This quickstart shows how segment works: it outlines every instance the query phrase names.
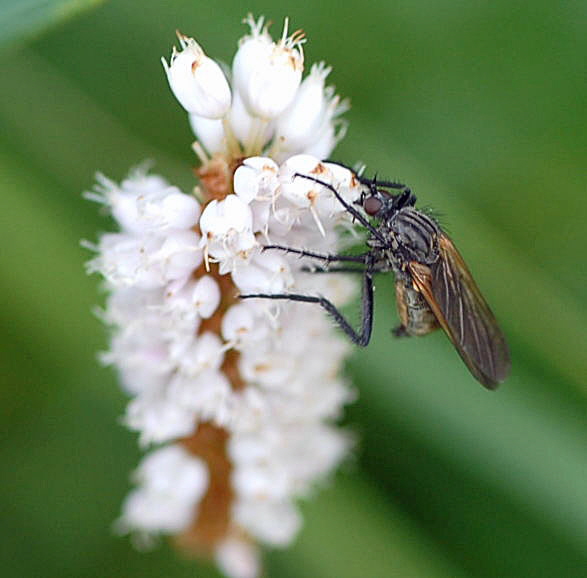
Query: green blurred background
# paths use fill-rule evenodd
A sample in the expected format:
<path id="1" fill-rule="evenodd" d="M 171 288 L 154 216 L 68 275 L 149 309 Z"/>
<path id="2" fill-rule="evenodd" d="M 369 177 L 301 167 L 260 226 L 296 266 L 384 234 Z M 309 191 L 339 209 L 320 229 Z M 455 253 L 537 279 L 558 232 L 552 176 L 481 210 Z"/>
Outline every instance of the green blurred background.
<path id="1" fill-rule="evenodd" d="M 96 364 L 96 354 L 106 343 L 103 327 L 92 315 L 100 281 L 84 276 L 83 263 L 89 256 L 78 244 L 111 226 L 80 194 L 91 187 L 96 169 L 118 179 L 146 157 L 156 160 L 155 169 L 188 190 L 192 186 L 190 132 L 184 115 L 169 90 L 158 58 L 169 55 L 176 27 L 198 38 L 210 55 L 229 62 L 244 28 L 240 22 L 246 10 L 274 19 L 276 35 L 284 15 L 307 32 L 307 63 L 323 59 L 335 67 L 330 79 L 352 102 L 349 133 L 333 157 L 351 163 L 360 160 L 382 176 L 411 184 L 422 204 L 437 208 L 509 336 L 513 360 L 512 377 L 494 394 L 476 384 L 442 333 L 419 339 L 393 341 L 388 330 L 396 323 L 391 279 L 378 279 L 375 338 L 369 348 L 356 352 L 348 368 L 360 392 L 360 399 L 348 412 L 348 421 L 363 438 L 355 459 L 304 508 L 306 525 L 292 549 L 267 553 L 267 578 L 448 577 L 587 576 L 587 423 L 587 319 L 586 86 L 587 4 L 579 1 L 390 1 L 251 2 L 244 8 L 235 0 L 150 2 L 114 1 L 2 0 L 0 7 L 1 76 L 0 107 L 2 342 L 0 346 L 2 427 L 2 575 L 6 577 L 218 577 L 213 567 L 181 559 L 165 544 L 153 552 L 139 553 L 109 530 L 128 487 L 128 475 L 139 459 L 135 437 L 117 423 L 126 402 L 111 371 Z"/>

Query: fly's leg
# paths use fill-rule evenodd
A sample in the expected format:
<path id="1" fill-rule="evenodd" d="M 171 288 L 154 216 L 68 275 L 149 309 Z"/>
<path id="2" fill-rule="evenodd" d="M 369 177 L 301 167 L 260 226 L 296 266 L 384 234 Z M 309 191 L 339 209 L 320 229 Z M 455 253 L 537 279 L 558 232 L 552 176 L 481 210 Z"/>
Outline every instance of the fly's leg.
<path id="1" fill-rule="evenodd" d="M 297 249 L 285 246 L 277 245 L 267 245 L 262 248 L 263 252 L 266 250 L 280 250 L 288 254 L 295 254 L 301 257 L 307 257 L 316 259 L 327 263 L 338 262 L 349 262 L 364 263 L 368 257 L 368 253 L 357 255 L 345 255 L 327 254 L 327 255 L 301 249 Z"/>
<path id="2" fill-rule="evenodd" d="M 335 322 L 340 328 L 351 340 L 355 344 L 359 346 L 365 346 L 369 343 L 372 333 L 374 300 L 372 272 L 368 266 L 363 274 L 362 315 L 361 328 L 357 332 L 339 310 L 332 302 L 325 298 L 320 296 L 311 296 L 291 293 L 275 294 L 267 294 L 263 293 L 240 295 L 240 299 L 250 299 L 257 298 L 261 299 L 282 300 L 318 304 L 333 318 Z"/>

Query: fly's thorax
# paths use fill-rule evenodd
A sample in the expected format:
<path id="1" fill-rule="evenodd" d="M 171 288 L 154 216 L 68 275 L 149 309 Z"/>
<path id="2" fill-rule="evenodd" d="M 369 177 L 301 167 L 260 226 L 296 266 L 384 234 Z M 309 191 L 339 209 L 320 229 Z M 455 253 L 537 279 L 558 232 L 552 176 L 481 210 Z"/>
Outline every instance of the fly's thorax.
<path id="1" fill-rule="evenodd" d="M 377 271 L 382 272 L 393 270 L 395 274 L 398 274 L 401 264 L 403 260 L 399 252 L 399 243 L 397 237 L 392 230 L 388 228 L 386 222 L 381 222 L 377 229 L 381 239 L 374 235 L 366 240 L 367 246 L 371 249 L 371 253 L 374 258 L 374 265 Z"/>
<path id="2" fill-rule="evenodd" d="M 438 257 L 438 237 L 441 231 L 435 221 L 423 213 L 411 207 L 405 207 L 393 215 L 389 220 L 382 224 L 389 233 L 390 243 L 390 248 L 399 259 L 429 264 L 435 262 Z"/>

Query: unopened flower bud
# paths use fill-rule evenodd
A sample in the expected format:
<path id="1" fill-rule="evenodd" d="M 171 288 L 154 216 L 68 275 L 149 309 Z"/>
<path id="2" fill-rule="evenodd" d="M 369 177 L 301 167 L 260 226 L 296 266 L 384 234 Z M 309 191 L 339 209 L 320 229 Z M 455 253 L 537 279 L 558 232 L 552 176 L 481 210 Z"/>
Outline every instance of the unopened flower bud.
<path id="1" fill-rule="evenodd" d="M 322 63 L 313 66 L 309 75 L 301 84 L 294 101 L 277 120 L 275 137 L 281 141 L 284 150 L 303 150 L 312 144 L 316 137 L 316 132 L 322 125 L 328 104 L 326 98 L 324 87 L 325 80 L 331 69 Z"/>
<path id="2" fill-rule="evenodd" d="M 233 72 L 234 84 L 250 113 L 264 119 L 273 119 L 283 112 L 292 102 L 300 85 L 303 68 L 303 54 L 301 47 L 304 35 L 300 32 L 296 32 L 287 38 L 287 22 L 281 39 L 274 44 L 261 18 L 257 23 L 250 19 L 251 34 L 243 38 L 233 61 Z"/>
<path id="3" fill-rule="evenodd" d="M 231 91 L 227 80 L 219 65 L 206 55 L 194 39 L 178 34 L 183 51 L 177 52 L 174 46 L 169 65 L 164 58 L 162 61 L 171 89 L 180 103 L 189 113 L 212 119 L 222 118 L 229 110 L 231 102 Z"/>

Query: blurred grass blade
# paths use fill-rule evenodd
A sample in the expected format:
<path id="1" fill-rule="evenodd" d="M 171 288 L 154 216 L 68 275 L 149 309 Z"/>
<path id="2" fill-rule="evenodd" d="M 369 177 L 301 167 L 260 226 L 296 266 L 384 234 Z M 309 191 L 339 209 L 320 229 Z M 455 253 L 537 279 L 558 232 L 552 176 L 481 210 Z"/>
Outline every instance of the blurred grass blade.
<path id="1" fill-rule="evenodd" d="M 48 367 L 60 364 L 58 360 L 67 357 L 71 360 L 70 368 L 83 372 L 84 363 L 92 362 L 100 342 L 96 337 L 97 331 L 90 333 L 96 324 L 91 315 L 94 280 L 84 274 L 82 263 L 89 255 L 79 245 L 82 227 L 73 221 L 70 212 L 60 210 L 58 194 L 53 184 L 42 179 L 42 174 L 8 152 L 5 143 L 0 140 L 0 170 L 10 188 L 3 201 L 3 216 L 5 224 L 0 233 L 0 241 L 4 247 L 0 259 L 1 290 L 5 292 L 4 313 L 8 326 L 12 328 L 11 340 L 18 342 L 16 334 L 34 344 L 37 355 Z"/>
<path id="2" fill-rule="evenodd" d="M 567 404 L 557 402 L 554 397 L 534 397 L 522 388 L 522 382 L 534 382 L 538 391 L 540 378 L 529 374 L 515 376 L 500 391 L 498 396 L 482 396 L 483 392 L 460 386 L 458 379 L 459 368 L 443 368 L 453 386 L 449 389 L 441 387 L 434 379 L 436 364 L 413 364 L 411 375 L 405 374 L 389 387 L 383 385 L 390 380 L 390 370 L 369 350 L 359 363 L 375 385 L 363 397 L 363 402 L 384 413 L 380 427 L 385 429 L 385 423 L 400 420 L 403 413 L 411 416 L 410 420 L 402 419 L 403 430 L 423 439 L 440 454 L 465 466 L 468 473 L 496 488 L 522 507 L 525 512 L 532 513 L 580 548 L 584 540 L 584 529 L 587 525 L 587 503 L 584 490 L 584 475 L 587 470 L 585 451 L 586 428 L 579 409 L 574 414 Z"/>
<path id="3" fill-rule="evenodd" d="M 290 549 L 270 555 L 269 575 L 283 578 L 320 577 L 355 578 L 359 576 L 373 577 L 456 578 L 462 576 L 460 569 L 450 563 L 438 547 L 389 500 L 387 495 L 378 491 L 374 484 L 359 476 L 340 475 L 333 486 L 320 492 L 320 496 L 306 505 L 304 514 L 306 524 L 295 545 Z"/>
<path id="4" fill-rule="evenodd" d="M 30 38 L 39 34 L 46 29 L 58 23 L 66 20 L 84 11 L 102 3 L 105 0 L 3 0 L 0 6 L 0 49 L 19 44 Z"/>
<path id="5" fill-rule="evenodd" d="M 31 86 L 30 90 L 16 98 L 8 91 L 0 92 L 0 120 L 6 140 L 13 143 L 13 147 L 23 150 L 31 162 L 47 173 L 53 175 L 78 198 L 82 190 L 91 186 L 96 170 L 103 170 L 110 176 L 117 178 L 124 176 L 131 167 L 147 159 L 155 159 L 158 171 L 173 179 L 185 173 L 190 181 L 191 174 L 184 165 L 161 150 L 138 138 L 107 111 L 99 107 L 92 97 L 71 82 L 48 62 L 31 51 L 25 50 L 19 56 L 18 62 L 8 61 L 2 63 L 1 71 L 4 84 L 14 86 Z M 52 99 L 45 98 L 47 94 L 55 95 Z"/>

